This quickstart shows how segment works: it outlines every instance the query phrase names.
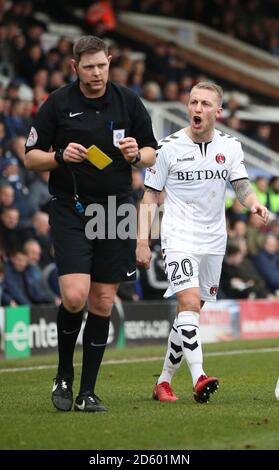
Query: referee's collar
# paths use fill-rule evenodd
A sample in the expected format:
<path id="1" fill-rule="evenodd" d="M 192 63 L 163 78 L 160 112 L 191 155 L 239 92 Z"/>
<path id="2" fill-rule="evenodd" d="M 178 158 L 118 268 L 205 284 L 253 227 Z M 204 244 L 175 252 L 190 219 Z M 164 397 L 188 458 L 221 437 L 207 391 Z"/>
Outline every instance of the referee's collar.
<path id="1" fill-rule="evenodd" d="M 85 96 L 82 92 L 79 85 L 80 82 L 78 78 L 74 83 L 75 86 L 84 102 L 93 106 L 94 108 L 95 104 L 99 107 L 100 104 L 104 105 L 112 102 L 112 86 L 110 81 L 107 82 L 105 92 L 103 96 L 95 98 L 90 98 Z"/>

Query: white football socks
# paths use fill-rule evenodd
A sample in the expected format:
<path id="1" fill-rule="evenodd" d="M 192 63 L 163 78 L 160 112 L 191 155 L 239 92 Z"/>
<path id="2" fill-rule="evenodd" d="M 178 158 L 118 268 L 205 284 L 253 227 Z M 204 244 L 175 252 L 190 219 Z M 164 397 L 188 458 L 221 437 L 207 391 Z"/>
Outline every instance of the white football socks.
<path id="1" fill-rule="evenodd" d="M 164 362 L 163 369 L 161 374 L 157 382 L 159 384 L 165 381 L 171 383 L 174 374 L 179 367 L 182 361 L 183 357 L 182 349 L 180 340 L 179 335 L 177 331 L 177 317 L 174 321 L 173 326 L 170 332 L 168 340 L 168 347 Z"/>
<path id="2" fill-rule="evenodd" d="M 183 355 L 189 367 L 193 382 L 193 386 L 195 386 L 198 379 L 201 375 L 205 375 L 202 365 L 203 361 L 203 357 L 202 350 L 200 333 L 199 328 L 199 316 L 196 312 L 190 311 L 183 311 L 178 314 L 177 324 L 177 331 L 180 339 L 180 343 L 179 343 L 182 348 Z"/>

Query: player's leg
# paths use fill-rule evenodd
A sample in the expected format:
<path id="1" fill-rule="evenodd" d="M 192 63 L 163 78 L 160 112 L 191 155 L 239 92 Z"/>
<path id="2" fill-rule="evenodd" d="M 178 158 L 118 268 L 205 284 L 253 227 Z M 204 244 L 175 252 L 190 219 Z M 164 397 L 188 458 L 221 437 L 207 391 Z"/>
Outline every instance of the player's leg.
<path id="1" fill-rule="evenodd" d="M 153 399 L 160 401 L 169 402 L 177 401 L 178 399 L 171 386 L 171 382 L 174 375 L 182 363 L 183 357 L 182 349 L 179 336 L 177 329 L 177 318 L 176 316 L 169 334 L 167 348 L 162 371 L 153 389 L 153 393 L 152 395 Z M 184 254 L 174 252 L 167 250 L 163 250 L 163 256 L 165 267 L 165 271 L 167 275 L 170 285 L 163 297 L 167 298 L 171 296 L 176 292 L 175 287 L 175 281 L 177 274 L 177 272 L 180 268 Z"/>
<path id="2" fill-rule="evenodd" d="M 171 382 L 173 377 L 175 373 L 179 368 L 183 360 L 183 355 L 180 338 L 178 333 L 177 326 L 177 315 L 173 323 L 168 339 L 168 344 L 162 371 L 159 377 L 157 382 L 154 387 L 153 392 L 153 398 L 160 401 L 176 401 L 178 398 L 174 392 L 171 386 Z M 201 309 L 204 303 L 202 300 L 200 306 Z"/>
<path id="3" fill-rule="evenodd" d="M 201 302 L 202 306 L 207 301 L 215 301 L 218 290 L 222 266 L 223 256 L 217 255 L 200 255 L 199 272 L 199 278 Z M 219 389 L 219 380 L 213 376 L 209 376 L 204 373 L 202 373 L 194 385 L 194 396 L 195 400 L 202 403 L 208 401 L 211 393 L 213 393 Z"/>
<path id="4" fill-rule="evenodd" d="M 201 339 L 199 324 L 200 302 L 200 293 L 198 287 L 191 287 L 193 288 L 186 289 L 177 293 L 178 307 L 178 312 L 177 329 L 182 349 L 183 355 L 188 365 L 192 378 L 193 386 L 195 386 L 200 376 L 205 375 L 203 369 L 203 359 Z"/>
<path id="5" fill-rule="evenodd" d="M 192 377 L 194 397 L 196 401 L 203 403 L 208 401 L 211 393 L 213 393 L 217 390 L 219 385 L 217 377 L 210 377 L 206 375 L 203 369 L 203 357 L 201 336 L 199 327 L 200 293 L 198 288 L 191 288 L 184 291 L 177 293 L 179 313 L 178 316 L 177 327 L 180 337 L 183 354 L 188 365 Z"/>
<path id="6" fill-rule="evenodd" d="M 199 285 L 199 272 L 202 256 L 191 254 L 187 256 L 183 253 L 173 252 L 167 252 L 166 260 L 171 291 L 176 293 L 178 302 L 177 309 L 178 313 L 177 326 L 177 330 L 183 355 L 188 365 L 192 378 L 194 390 L 194 396 L 197 401 L 207 401 L 210 394 L 217 385 L 216 379 L 207 377 L 203 370 L 203 359 L 201 339 L 199 324 L 199 317 L 201 301 Z"/>
<path id="7" fill-rule="evenodd" d="M 166 354 L 161 374 L 157 382 L 154 387 L 153 392 L 153 399 L 161 401 L 175 401 L 178 399 L 171 387 L 171 381 L 175 372 L 179 367 L 182 361 L 183 357 L 182 349 L 180 345 L 180 341 L 179 336 L 177 330 L 177 319 L 175 318 L 173 325 L 168 338 L 168 345 Z"/>
<path id="8" fill-rule="evenodd" d="M 194 287 L 198 287 L 198 260 L 191 258 L 183 252 L 175 252 L 171 250 L 164 250 L 164 258 L 166 271 L 170 286 L 164 296 L 165 297 L 175 294 L 178 296 L 182 292 L 187 292 Z M 170 385 L 173 375 L 179 367 L 185 354 L 183 351 L 183 346 L 178 329 L 179 316 L 175 320 L 169 336 L 167 352 L 165 358 L 162 372 L 153 391 L 153 398 L 162 401 L 176 401 L 177 398 Z M 199 295 L 195 300 L 195 307 L 199 312 Z M 181 306 L 178 301 L 177 312 L 181 313 Z M 195 371 L 195 365 L 191 368 Z M 195 357 L 195 354 L 190 355 Z M 201 370 L 196 368 L 199 372 Z M 194 312 L 197 317 L 199 316 Z M 198 294 L 198 288 L 196 290 Z M 186 358 L 188 365 L 189 363 Z"/>

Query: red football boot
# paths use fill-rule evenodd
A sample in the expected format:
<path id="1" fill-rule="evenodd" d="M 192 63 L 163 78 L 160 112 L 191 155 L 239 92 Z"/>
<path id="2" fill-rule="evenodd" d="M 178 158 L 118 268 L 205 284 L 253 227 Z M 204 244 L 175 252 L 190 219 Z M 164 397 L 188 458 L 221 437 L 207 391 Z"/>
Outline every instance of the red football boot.
<path id="1" fill-rule="evenodd" d="M 194 398 L 197 402 L 201 403 L 205 403 L 209 402 L 210 394 L 214 393 L 218 390 L 219 386 L 219 380 L 215 377 L 210 377 L 205 375 L 201 375 L 198 380 L 194 388 L 193 387 Z"/>
<path id="2" fill-rule="evenodd" d="M 173 402 L 178 400 L 178 398 L 173 391 L 169 383 L 165 381 L 159 384 L 155 384 L 152 397 L 155 401 L 156 400 L 163 402 Z"/>

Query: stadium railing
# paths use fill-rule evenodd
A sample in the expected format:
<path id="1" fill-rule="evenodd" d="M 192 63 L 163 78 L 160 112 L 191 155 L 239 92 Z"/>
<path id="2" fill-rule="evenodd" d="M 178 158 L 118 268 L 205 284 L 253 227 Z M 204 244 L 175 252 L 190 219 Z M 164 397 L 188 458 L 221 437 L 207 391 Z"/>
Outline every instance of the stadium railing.
<path id="1" fill-rule="evenodd" d="M 278 78 L 279 74 L 279 58 L 241 41 L 194 22 L 176 19 L 126 12 L 119 15 L 118 31 L 127 36 L 150 46 L 162 41 L 168 41 L 175 42 L 179 49 L 179 54 L 192 65 L 208 73 L 230 81 L 251 91 L 255 91 L 271 98 L 279 98 Z"/>

